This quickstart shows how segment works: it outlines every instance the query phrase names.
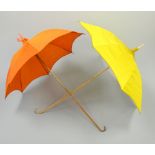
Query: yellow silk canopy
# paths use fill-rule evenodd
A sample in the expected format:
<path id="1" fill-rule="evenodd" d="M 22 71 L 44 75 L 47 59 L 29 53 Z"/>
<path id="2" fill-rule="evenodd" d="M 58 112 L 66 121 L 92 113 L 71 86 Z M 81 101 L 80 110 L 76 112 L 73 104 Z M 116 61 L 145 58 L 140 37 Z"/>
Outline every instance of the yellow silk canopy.
<path id="1" fill-rule="evenodd" d="M 113 72 L 123 92 L 125 92 L 134 102 L 134 103 L 140 112 L 142 108 L 142 81 L 140 72 L 135 61 L 134 54 L 140 47 L 138 48 L 130 49 L 117 37 L 111 32 L 105 29 L 98 26 L 93 25 L 82 22 L 81 23 L 81 24 L 89 33 L 91 37 L 93 46 L 96 50 L 107 63 L 109 65 Z"/>

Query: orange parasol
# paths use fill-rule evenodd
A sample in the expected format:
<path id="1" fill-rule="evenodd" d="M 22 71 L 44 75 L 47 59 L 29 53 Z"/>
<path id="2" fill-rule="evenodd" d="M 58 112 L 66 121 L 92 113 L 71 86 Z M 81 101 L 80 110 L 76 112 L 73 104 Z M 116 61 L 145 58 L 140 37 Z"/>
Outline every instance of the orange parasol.
<path id="1" fill-rule="evenodd" d="M 64 56 L 69 54 L 72 53 L 72 45 L 75 39 L 81 35 L 81 33 L 76 32 L 67 30 L 57 29 L 52 29 L 50 30 L 42 31 L 31 39 L 24 38 L 21 34 L 17 41 L 24 43 L 21 49 L 15 54 L 11 62 L 11 63 L 7 77 L 6 86 L 6 97 L 12 92 L 15 90 L 19 90 L 19 91 L 23 92 L 28 85 L 32 81 L 37 78 L 44 75 L 48 75 L 53 66 L 58 60 Z M 54 77 L 57 81 L 65 90 L 69 96 L 71 96 L 74 102 L 80 109 L 97 128 L 101 131 L 105 131 L 105 128 L 102 130 L 89 114 L 85 110 L 78 100 L 72 93 L 68 88 L 66 88 L 61 80 L 58 76 L 56 76 L 54 72 L 51 72 Z"/>

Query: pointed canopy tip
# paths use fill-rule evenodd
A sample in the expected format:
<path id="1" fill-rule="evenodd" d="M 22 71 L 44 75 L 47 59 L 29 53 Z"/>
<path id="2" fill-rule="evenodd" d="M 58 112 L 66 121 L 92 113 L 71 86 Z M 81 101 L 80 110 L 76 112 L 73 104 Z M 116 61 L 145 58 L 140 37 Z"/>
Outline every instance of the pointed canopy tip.
<path id="1" fill-rule="evenodd" d="M 85 24 L 85 22 L 81 21 L 80 22 L 81 25 Z"/>
<path id="2" fill-rule="evenodd" d="M 133 100 L 135 106 L 139 113 L 143 112 L 142 111 L 142 100 L 137 101 Z"/>
<path id="3" fill-rule="evenodd" d="M 89 29 L 87 28 L 94 27 L 98 27 L 98 26 L 91 24 L 81 21 L 80 22 L 80 23 L 83 27 Z"/>
<path id="4" fill-rule="evenodd" d="M 88 25 L 91 25 L 85 22 L 81 21 L 80 21 L 80 24 L 84 27 Z"/>
<path id="5" fill-rule="evenodd" d="M 137 108 L 140 114 L 142 111 L 142 107 L 140 106 L 139 108 L 137 105 Z"/>
<path id="6" fill-rule="evenodd" d="M 8 89 L 5 93 L 5 101 L 9 95 L 15 91 L 19 91 L 22 95 L 23 91 L 24 90 L 16 89 L 12 91 L 8 91 Z"/>
<path id="7" fill-rule="evenodd" d="M 9 93 L 7 89 L 5 92 L 5 101 L 6 99 L 10 93 Z"/>
<path id="8" fill-rule="evenodd" d="M 6 100 L 10 93 L 9 94 L 5 94 L 5 100 Z"/>
<path id="9" fill-rule="evenodd" d="M 10 93 L 6 92 L 5 95 L 5 100 L 6 100 Z"/>

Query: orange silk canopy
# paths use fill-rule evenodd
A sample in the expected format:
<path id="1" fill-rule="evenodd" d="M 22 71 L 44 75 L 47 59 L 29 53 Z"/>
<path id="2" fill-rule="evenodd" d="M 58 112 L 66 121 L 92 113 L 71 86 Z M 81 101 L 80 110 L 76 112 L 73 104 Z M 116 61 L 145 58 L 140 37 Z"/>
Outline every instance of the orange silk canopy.
<path id="1" fill-rule="evenodd" d="M 46 75 L 48 74 L 50 69 L 52 69 L 53 65 L 62 57 L 68 54 L 72 53 L 72 45 L 75 39 L 81 35 L 81 33 L 76 32 L 67 30 L 59 29 L 49 29 L 51 30 L 46 30 L 39 33 L 31 39 L 22 38 L 20 41 L 23 42 L 23 46 L 16 52 L 12 59 L 11 63 L 7 77 L 6 86 L 6 96 L 7 98 L 8 94 L 15 90 L 19 90 L 19 91 L 23 92 L 24 90 L 28 85 L 31 81 L 41 76 Z M 49 70 L 44 69 L 46 68 L 43 66 L 46 65 Z M 44 63 L 44 65 L 39 61 L 41 60 Z"/>

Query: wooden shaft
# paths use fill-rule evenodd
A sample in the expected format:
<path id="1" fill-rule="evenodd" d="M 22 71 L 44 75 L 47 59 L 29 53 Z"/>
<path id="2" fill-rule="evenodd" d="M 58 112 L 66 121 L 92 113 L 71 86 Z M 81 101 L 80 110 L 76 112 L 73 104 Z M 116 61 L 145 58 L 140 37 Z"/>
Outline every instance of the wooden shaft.
<path id="1" fill-rule="evenodd" d="M 95 80 L 105 72 L 109 69 L 109 66 L 107 67 L 106 68 L 101 70 L 92 76 L 92 77 L 85 81 L 77 87 L 72 91 L 73 94 L 77 92 L 93 81 Z"/>
<path id="2" fill-rule="evenodd" d="M 105 125 L 103 129 L 94 121 L 94 120 L 89 114 L 83 107 L 77 99 L 76 101 L 76 97 L 75 99 L 73 95 L 72 98 L 73 98 L 75 102 L 73 102 L 77 104 L 76 105 L 80 108 L 81 112 L 83 112 L 87 117 L 94 125 L 100 132 L 104 132 L 106 129 Z"/>
<path id="3" fill-rule="evenodd" d="M 72 94 L 72 95 L 79 91 L 90 83 L 92 82 L 97 78 L 106 72 L 109 68 L 109 67 L 104 68 L 106 69 L 102 69 L 87 80 L 83 82 L 77 87 L 73 90 L 69 92 Z M 50 110 L 63 102 L 69 97 L 68 93 L 66 94 L 62 97 L 53 103 L 52 103 L 45 108 L 46 109 L 40 110 L 36 110 L 35 112 L 38 114 L 42 114 Z"/>
<path id="4" fill-rule="evenodd" d="M 81 112 L 83 112 L 92 123 L 96 126 L 99 131 L 104 132 L 105 130 L 105 126 L 104 129 L 101 129 L 100 127 L 89 114 L 87 111 L 86 113 L 86 111 L 82 106 L 77 98 L 73 95 L 69 89 L 65 87 L 60 78 L 57 76 L 56 75 L 53 71 L 52 73 L 53 75 L 59 83 L 65 90 L 72 98 L 75 104 L 80 108 Z"/>
<path id="5" fill-rule="evenodd" d="M 78 105 L 80 109 L 88 118 L 97 128 L 98 130 L 102 132 L 105 131 L 105 126 L 104 129 L 101 129 L 99 126 L 88 113 L 88 112 L 85 111 L 85 110 L 80 103 L 78 99 L 74 96 L 73 95 L 67 87 L 65 87 L 63 83 L 59 77 L 57 76 L 56 75 L 53 71 L 52 74 L 57 81 L 64 89 L 68 94 L 70 96 L 71 96 L 73 100 L 76 104 L 77 105 Z M 50 70 L 43 61 L 37 54 L 36 56 L 37 58 L 42 65 L 46 72 L 49 73 L 50 71 Z M 56 106 L 55 104 L 54 106 Z"/>
<path id="6" fill-rule="evenodd" d="M 47 105 L 49 106 L 45 108 L 46 109 L 40 110 L 36 109 L 34 112 L 37 114 L 42 114 L 49 111 L 51 109 L 52 109 L 57 106 L 61 104 L 62 102 L 63 104 L 63 100 L 64 101 L 68 98 L 68 94 L 65 95 L 61 98 L 55 102 L 54 103 L 54 104 Z"/>

